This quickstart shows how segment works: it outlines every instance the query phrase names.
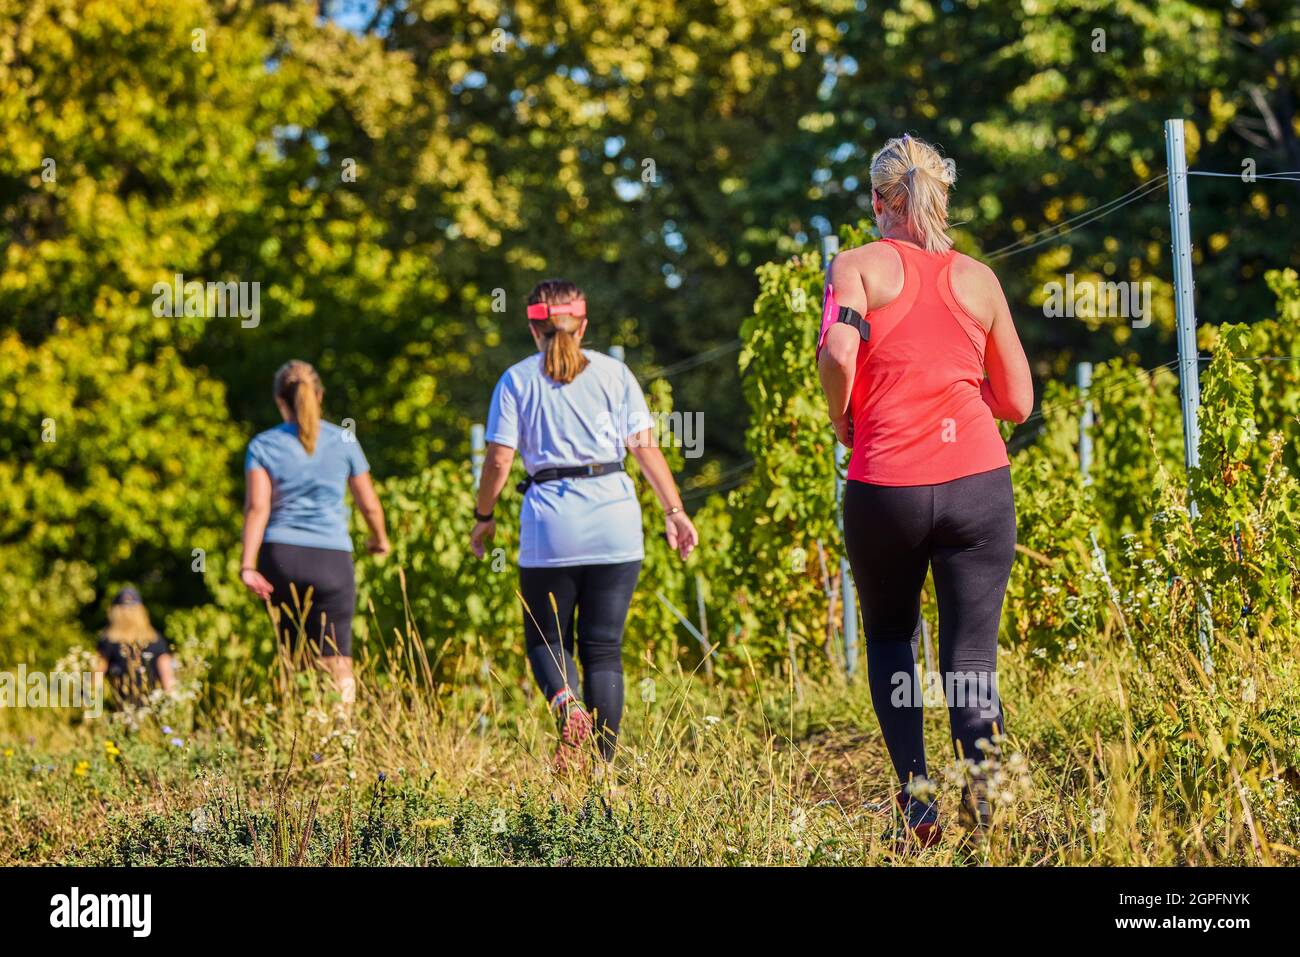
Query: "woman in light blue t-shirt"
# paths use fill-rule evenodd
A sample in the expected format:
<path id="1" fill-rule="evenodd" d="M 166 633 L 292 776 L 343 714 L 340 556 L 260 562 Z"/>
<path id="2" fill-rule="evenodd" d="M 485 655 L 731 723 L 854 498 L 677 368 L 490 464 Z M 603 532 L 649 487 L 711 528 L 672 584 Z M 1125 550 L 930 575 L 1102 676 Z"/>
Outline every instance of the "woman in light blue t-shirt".
<path id="1" fill-rule="evenodd" d="M 528 475 L 521 509 L 520 576 L 527 650 L 532 669 L 556 718 L 560 737 L 555 764 L 560 771 L 583 759 L 583 744 L 594 735 L 603 759 L 611 760 L 623 709 L 622 634 L 643 557 L 641 512 L 632 480 L 622 468 L 629 449 L 664 507 L 667 542 L 685 559 L 698 540 L 663 454 L 654 443 L 651 417 L 638 381 L 621 361 L 580 347 L 587 325 L 585 296 L 573 283 L 551 279 L 538 285 L 529 296 L 528 319 L 539 352 L 507 369 L 493 393 L 486 434 L 488 447 L 477 499 L 471 545 L 481 559 L 495 530 L 492 514 L 518 451 Z M 582 668 L 581 686 L 574 658 L 575 641 Z"/>
<path id="2" fill-rule="evenodd" d="M 373 487 L 367 461 L 353 432 L 321 420 L 322 382 L 312 365 L 295 359 L 282 366 L 275 376 L 273 393 L 284 424 L 258 434 L 248 445 L 245 468 L 247 484 L 241 569 L 242 583 L 268 604 L 281 643 L 296 651 L 306 642 L 319 666 L 331 675 L 346 707 L 356 698 L 352 659 L 351 626 L 355 603 L 355 583 L 346 493 L 349 488 L 372 532 L 368 548 L 373 555 L 389 553 L 383 510 Z"/>

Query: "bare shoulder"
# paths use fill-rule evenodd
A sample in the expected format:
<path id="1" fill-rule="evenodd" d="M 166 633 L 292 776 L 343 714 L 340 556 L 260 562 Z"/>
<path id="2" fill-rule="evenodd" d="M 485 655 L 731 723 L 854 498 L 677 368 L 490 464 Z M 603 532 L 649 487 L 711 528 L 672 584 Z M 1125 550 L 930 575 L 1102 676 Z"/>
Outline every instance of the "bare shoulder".
<path id="1" fill-rule="evenodd" d="M 986 288 L 998 288 L 1000 284 L 995 273 L 990 266 L 965 254 L 957 253 L 954 257 L 952 272 L 954 280 L 960 279 L 972 284 L 977 284 Z"/>
<path id="2" fill-rule="evenodd" d="M 955 296 L 965 310 L 980 321 L 987 329 L 991 328 L 996 319 L 1002 297 L 1000 282 L 992 269 L 986 264 L 966 255 L 958 253 L 954 258 L 950 279 L 952 290 Z"/>
<path id="3" fill-rule="evenodd" d="M 871 242 L 860 246 L 845 250 L 838 254 L 836 261 L 837 266 L 842 260 L 845 264 L 862 270 L 867 268 L 900 263 L 899 254 L 888 243 L 880 242 Z"/>
<path id="4" fill-rule="evenodd" d="M 832 266 L 831 278 L 837 289 L 852 290 L 861 288 L 855 299 L 865 296 L 865 303 L 852 303 L 870 309 L 877 308 L 892 300 L 900 293 L 903 282 L 903 270 L 901 257 L 888 243 L 872 242 L 842 252 L 837 255 Z"/>

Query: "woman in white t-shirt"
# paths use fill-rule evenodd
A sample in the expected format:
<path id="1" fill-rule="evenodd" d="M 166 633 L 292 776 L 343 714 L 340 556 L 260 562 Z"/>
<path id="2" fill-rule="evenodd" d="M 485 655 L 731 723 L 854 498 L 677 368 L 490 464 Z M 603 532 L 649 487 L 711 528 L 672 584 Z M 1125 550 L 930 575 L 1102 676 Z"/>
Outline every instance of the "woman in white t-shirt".
<path id="1" fill-rule="evenodd" d="M 510 367 L 500 379 L 493 394 L 487 428 L 488 447 L 477 498 L 471 545 L 481 559 L 496 528 L 491 514 L 505 485 L 517 449 L 528 472 L 521 509 L 520 578 L 528 658 L 556 720 L 560 737 L 555 766 L 562 771 L 581 761 L 583 744 L 593 736 L 605 761 L 612 759 L 623 708 L 622 633 L 643 557 L 641 513 L 631 478 L 624 472 L 623 459 L 629 449 L 664 507 L 667 543 L 685 560 L 699 538 L 684 509 L 670 470 L 653 437 L 651 417 L 638 382 L 622 361 L 580 347 L 587 325 L 585 296 L 571 281 L 550 280 L 540 283 L 528 297 L 529 328 L 540 352 Z M 574 659 L 575 640 L 582 671 L 581 686 Z"/>

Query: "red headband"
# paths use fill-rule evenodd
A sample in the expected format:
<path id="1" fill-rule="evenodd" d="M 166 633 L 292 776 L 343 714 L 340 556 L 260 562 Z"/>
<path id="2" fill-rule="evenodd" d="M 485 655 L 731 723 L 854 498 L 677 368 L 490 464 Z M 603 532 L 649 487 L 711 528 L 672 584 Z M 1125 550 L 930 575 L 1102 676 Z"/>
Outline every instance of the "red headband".
<path id="1" fill-rule="evenodd" d="M 535 303 L 527 306 L 527 319 L 534 321 L 544 321 L 553 316 L 569 315 L 579 318 L 586 318 L 586 304 L 585 299 L 578 299 L 570 303 L 559 305 L 549 305 L 545 303 Z"/>

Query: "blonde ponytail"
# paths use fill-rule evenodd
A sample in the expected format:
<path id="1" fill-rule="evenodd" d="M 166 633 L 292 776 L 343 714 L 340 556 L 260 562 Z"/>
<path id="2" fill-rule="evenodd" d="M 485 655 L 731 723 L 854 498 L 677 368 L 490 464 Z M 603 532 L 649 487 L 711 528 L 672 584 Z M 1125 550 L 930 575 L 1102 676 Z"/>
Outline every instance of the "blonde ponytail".
<path id="1" fill-rule="evenodd" d="M 545 319 L 529 320 L 542 337 L 544 346 L 544 367 L 547 377 L 559 384 L 569 384 L 588 366 L 589 360 L 582 352 L 578 333 L 586 319 L 570 315 L 553 315 Z M 560 306 L 585 299 L 583 292 L 573 283 L 563 280 L 547 280 L 537 285 L 528 297 L 529 305 L 544 303 L 549 306 Z"/>
<path id="2" fill-rule="evenodd" d="M 323 387 L 319 375 L 311 365 L 301 360 L 290 360 L 277 371 L 274 382 L 274 394 L 293 412 L 293 420 L 298 428 L 298 437 L 308 455 L 313 455 L 320 432 Z"/>
<path id="3" fill-rule="evenodd" d="M 955 164 L 943 158 L 936 148 L 926 142 L 906 135 L 889 140 L 871 159 L 870 172 L 872 186 L 883 206 L 881 227 L 907 226 L 923 248 L 932 253 L 946 252 L 954 244 L 947 233 L 948 191 L 955 179 Z"/>

